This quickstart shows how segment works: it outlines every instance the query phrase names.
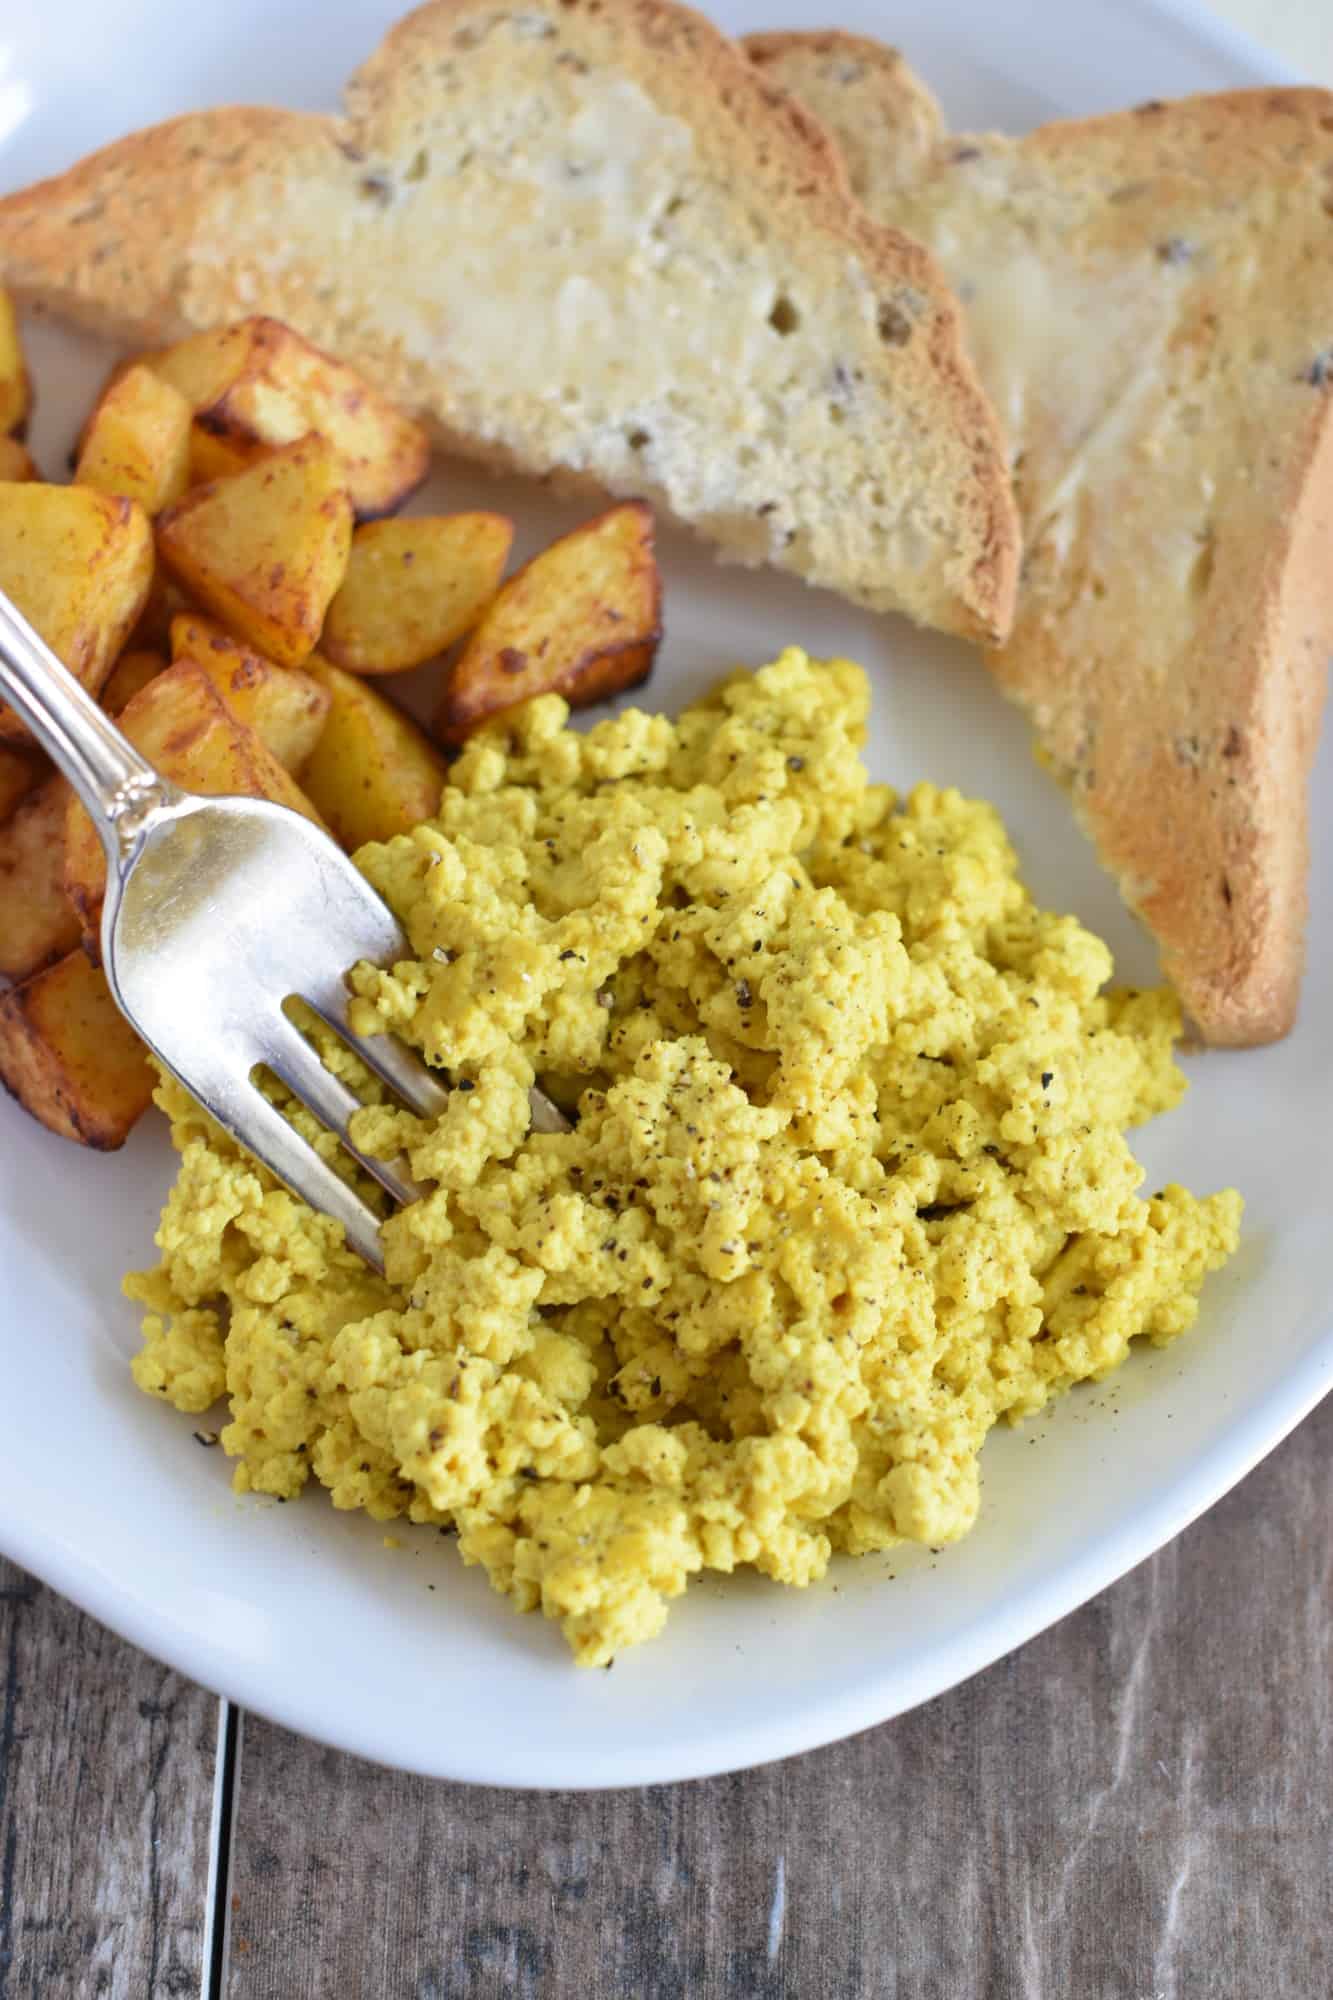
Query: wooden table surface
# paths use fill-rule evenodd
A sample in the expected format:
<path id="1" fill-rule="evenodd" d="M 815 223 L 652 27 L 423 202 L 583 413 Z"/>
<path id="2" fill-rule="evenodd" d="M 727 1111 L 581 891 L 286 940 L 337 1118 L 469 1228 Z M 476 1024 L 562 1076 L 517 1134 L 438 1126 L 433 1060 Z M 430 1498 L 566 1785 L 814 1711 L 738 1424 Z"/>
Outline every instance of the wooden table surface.
<path id="1" fill-rule="evenodd" d="M 0 2000 L 194 2000 L 790 2000 L 1324 2000 L 1333 1991 L 1330 1776 L 1333 1772 L 1333 1398 L 1218 1507 L 1149 1563 L 1006 1661 L 914 1714 L 817 1753 L 721 1780 L 608 1794 L 522 1794 L 433 1783 L 386 1772 L 243 1716 L 106 1633 L 17 1570 L 0 1563 Z"/>

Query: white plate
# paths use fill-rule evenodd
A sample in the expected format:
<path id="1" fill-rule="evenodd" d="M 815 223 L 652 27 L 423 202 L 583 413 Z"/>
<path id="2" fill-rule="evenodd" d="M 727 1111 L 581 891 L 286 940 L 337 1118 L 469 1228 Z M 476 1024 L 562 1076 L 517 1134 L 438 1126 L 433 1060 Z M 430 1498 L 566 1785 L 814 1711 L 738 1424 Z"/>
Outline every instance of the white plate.
<path id="1" fill-rule="evenodd" d="M 974 1672 L 1087 1598 L 1182 1528 L 1269 1450 L 1333 1382 L 1333 1257 L 1326 1120 L 1333 1093 L 1333 772 L 1326 757 L 1319 799 L 1309 976 L 1300 1030 L 1281 1048 L 1193 1059 L 1190 1099 L 1143 1138 L 1149 1172 L 1206 1188 L 1235 1181 L 1249 1200 L 1244 1248 L 1227 1274 L 1210 1282 L 1199 1327 L 1169 1351 L 1137 1356 L 1104 1392 L 1078 1392 L 1034 1429 L 996 1436 L 986 1449 L 984 1518 L 970 1540 L 937 1559 L 926 1550 L 839 1564 L 822 1587 L 795 1594 L 753 1578 L 696 1583 L 662 1638 L 601 1674 L 576 1672 L 554 1627 L 517 1616 L 433 1534 L 405 1532 L 403 1552 L 385 1553 L 380 1528 L 333 1512 L 319 1493 L 287 1508 L 233 1498 L 223 1456 L 192 1441 L 192 1424 L 134 1392 L 126 1368 L 137 1326 L 116 1290 L 124 1266 L 145 1261 L 172 1160 L 155 1122 L 115 1161 L 85 1156 L 0 1107 L 0 1383 L 0 1548 L 134 1641 L 250 1707 L 344 1748 L 432 1775 L 511 1785 L 578 1787 L 685 1779 L 797 1752 L 890 1717 Z M 1150 977 L 1153 956 L 1076 835 L 1057 791 L 1034 774 L 1024 730 L 965 651 L 773 578 L 729 572 L 667 537 L 668 641 L 653 698 L 674 707 L 729 663 L 759 663 L 789 638 L 861 659 L 878 689 L 871 769 L 886 780 L 929 776 L 989 795 L 1005 811 L 1039 895 L 1102 931 L 1133 978 Z M 0 44 L 0 186 L 53 170 L 122 129 L 198 104 L 265 94 L 296 105 L 323 105 L 395 11 L 392 0 L 326 0 L 316 30 L 309 12 L 248 0 L 183 18 L 173 0 L 45 0 L 10 19 Z M 1010 126 L 1197 89 L 1273 80 L 1274 67 L 1197 17 L 1119 0 L 1067 0 L 1059 11 L 963 0 L 925 12 L 910 1 L 843 0 L 843 21 L 904 43 L 957 123 Z M 56 475 L 105 357 L 86 343 L 44 332 L 32 345 L 41 400 L 34 445 Z M 529 537 L 573 516 L 538 497 L 445 471 L 436 496 L 513 505 Z M 727 27 L 798 25 L 800 0 L 726 6 Z"/>

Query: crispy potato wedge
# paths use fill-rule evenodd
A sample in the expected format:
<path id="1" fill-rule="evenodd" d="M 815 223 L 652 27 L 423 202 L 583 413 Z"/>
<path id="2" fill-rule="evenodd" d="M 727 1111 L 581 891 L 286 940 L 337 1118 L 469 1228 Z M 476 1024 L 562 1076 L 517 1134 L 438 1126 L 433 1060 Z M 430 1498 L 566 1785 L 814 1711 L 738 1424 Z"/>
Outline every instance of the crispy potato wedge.
<path id="1" fill-rule="evenodd" d="M 146 366 L 136 364 L 119 375 L 103 392 L 81 436 L 74 477 L 77 483 L 138 501 L 150 516 L 155 516 L 185 493 L 190 469 L 191 408 L 179 391 Z"/>
<path id="2" fill-rule="evenodd" d="M 196 609 L 190 596 L 158 557 L 147 600 L 129 638 L 128 647 L 134 650 L 169 651 L 172 620 L 178 615 Z"/>
<path id="3" fill-rule="evenodd" d="M 557 692 L 577 708 L 604 699 L 642 682 L 650 671 L 660 638 L 661 583 L 653 548 L 653 516 L 645 503 L 633 501 L 620 504 L 552 543 L 506 582 L 451 669 L 434 727 L 442 742 L 458 744 L 489 718 L 541 693 Z"/>
<path id="4" fill-rule="evenodd" d="M 230 476 L 265 457 L 276 447 L 240 442 L 219 436 L 195 419 L 191 425 L 189 452 L 189 484 L 194 485 Z"/>
<path id="5" fill-rule="evenodd" d="M 319 822 L 319 814 L 258 735 L 234 717 L 202 665 L 182 659 L 151 681 L 132 700 L 119 719 L 122 732 L 165 775 L 186 788 L 210 795 L 236 794 L 273 799 Z M 66 892 L 80 922 L 84 949 L 96 963 L 100 958 L 100 917 L 106 882 L 105 856 L 89 816 L 77 799 L 71 798 L 66 822 L 64 867 Z"/>
<path id="6" fill-rule="evenodd" d="M 0 436 L 0 482 L 36 482 L 40 476 L 36 465 L 26 447 L 19 439 L 9 436 Z"/>
<path id="7" fill-rule="evenodd" d="M 513 537 L 513 522 L 500 514 L 480 512 L 366 522 L 355 530 L 346 577 L 330 605 L 320 643 L 321 654 L 345 668 L 363 674 L 385 674 L 409 669 L 433 658 L 472 629 L 498 591 Z"/>
<path id="8" fill-rule="evenodd" d="M 117 716 L 143 688 L 165 670 L 169 663 L 166 657 L 155 649 L 128 649 L 120 655 L 101 693 L 101 705 L 110 715 Z"/>
<path id="9" fill-rule="evenodd" d="M 298 772 L 316 746 L 332 701 L 327 691 L 300 668 L 279 668 L 233 638 L 221 626 L 197 614 L 183 614 L 172 621 L 171 639 L 173 659 L 191 658 L 204 669 L 233 715 L 257 734 L 288 772 Z"/>
<path id="10" fill-rule="evenodd" d="M 146 601 L 153 573 L 152 532 L 146 515 L 135 502 L 82 487 L 12 482 L 0 484 L 0 585 L 64 663 L 92 694 L 99 694 Z M 8 706 L 0 705 L 0 740 L 30 741 L 26 728 Z"/>
<path id="11" fill-rule="evenodd" d="M 31 386 L 20 337 L 16 311 L 10 294 L 0 286 L 0 433 L 22 435 L 31 409 Z"/>
<path id="12" fill-rule="evenodd" d="M 351 542 L 351 508 L 337 455 L 323 439 L 312 434 L 233 476 L 191 490 L 159 519 L 158 548 L 164 561 L 191 594 L 243 640 L 280 666 L 298 666 L 316 645 L 329 603 L 345 575 Z"/>
<path id="13" fill-rule="evenodd" d="M 30 795 L 52 771 L 51 763 L 34 745 L 29 749 L 0 744 L 0 825 L 8 820 L 23 799 Z"/>
<path id="14" fill-rule="evenodd" d="M 304 669 L 330 694 L 331 707 L 320 739 L 300 774 L 302 787 L 341 844 L 350 852 L 370 841 L 384 841 L 436 814 L 447 775 L 446 762 L 416 722 L 363 680 L 315 654 Z"/>
<path id="15" fill-rule="evenodd" d="M 51 776 L 25 799 L 0 830 L 0 974 L 18 981 L 78 947 L 81 925 L 66 895 L 64 881 L 64 841 L 70 789 L 63 777 Z"/>
<path id="16" fill-rule="evenodd" d="M 143 1047 L 113 1001 L 104 978 L 83 953 L 76 950 L 0 996 L 0 1080 L 23 1107 L 55 1134 L 101 1151 L 119 1148 L 149 1104 L 156 1079 Z"/>
<path id="17" fill-rule="evenodd" d="M 342 460 L 353 506 L 360 519 L 390 513 L 423 481 L 429 466 L 429 442 L 423 429 L 382 396 L 358 372 L 318 349 L 281 321 L 258 317 L 192 337 L 143 359 L 188 399 L 196 419 L 196 466 L 208 462 L 207 450 L 199 450 L 198 433 L 211 434 L 232 458 L 226 470 L 236 470 L 270 447 L 290 444 L 313 430 L 325 436 Z M 225 469 L 215 455 L 213 477 Z"/>

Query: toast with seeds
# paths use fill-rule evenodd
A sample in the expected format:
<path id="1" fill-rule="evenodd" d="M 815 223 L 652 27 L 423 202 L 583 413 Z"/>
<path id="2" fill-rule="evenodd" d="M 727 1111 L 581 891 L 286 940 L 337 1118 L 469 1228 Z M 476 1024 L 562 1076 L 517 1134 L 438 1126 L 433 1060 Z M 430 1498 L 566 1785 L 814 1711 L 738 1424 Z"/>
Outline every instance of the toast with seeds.
<path id="1" fill-rule="evenodd" d="M 988 660 L 1001 687 L 1021 703 L 1104 863 L 1159 940 L 1164 968 L 1208 1041 L 1242 1044 L 1279 1038 L 1295 1019 L 1302 965 L 1308 855 L 1306 798 L 1333 643 L 1333 94 L 1273 88 L 1197 98 L 1041 128 L 1018 140 L 993 135 L 940 137 L 906 180 L 891 165 L 906 100 L 896 60 L 832 67 L 827 36 L 766 36 L 755 46 L 765 77 L 794 89 L 839 142 L 876 166 L 861 192 L 872 213 L 924 242 L 940 260 L 963 302 L 971 351 L 1007 432 L 1026 550 L 1014 633 Z"/>
<path id="2" fill-rule="evenodd" d="M 144 345 L 264 312 L 360 367 L 453 450 L 486 462 L 651 499 L 743 562 L 768 561 L 865 604 L 971 637 L 1001 638 L 1011 619 L 1017 564 L 1015 511 L 997 423 L 963 350 L 955 302 L 931 257 L 897 230 L 873 224 L 852 196 L 835 150 L 812 120 L 699 15 L 661 0 L 434 0 L 397 26 L 349 84 L 342 118 L 231 108 L 186 117 L 115 143 L 58 178 L 0 200 L 0 273 L 25 300 Z"/>

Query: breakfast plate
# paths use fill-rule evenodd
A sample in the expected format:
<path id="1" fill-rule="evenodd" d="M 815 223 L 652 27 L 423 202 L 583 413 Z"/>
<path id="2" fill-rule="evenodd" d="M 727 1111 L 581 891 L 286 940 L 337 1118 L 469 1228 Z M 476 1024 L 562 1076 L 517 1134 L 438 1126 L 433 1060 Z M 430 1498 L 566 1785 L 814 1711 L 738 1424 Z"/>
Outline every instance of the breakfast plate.
<path id="1" fill-rule="evenodd" d="M 381 1528 L 310 1493 L 293 1506 L 235 1496 L 208 1426 L 149 1403 L 129 1381 L 137 1317 L 118 1295 L 122 1271 L 151 1261 L 153 1224 L 173 1167 L 164 1131 L 153 1120 L 113 1159 L 78 1152 L 0 1105 L 0 1365 L 6 1385 L 0 1479 L 0 1548 L 130 1639 L 235 1700 L 337 1746 L 428 1775 L 514 1786 L 590 1787 L 686 1779 L 787 1755 L 886 1719 L 956 1683 L 1067 1612 L 1149 1553 L 1232 1486 L 1333 1384 L 1333 1252 L 1324 1110 L 1333 1089 L 1333 747 L 1316 773 L 1309 961 L 1300 1026 L 1284 1043 L 1258 1052 L 1186 1055 L 1190 1096 L 1135 1140 L 1152 1179 L 1241 1188 L 1248 1206 L 1241 1252 L 1207 1287 L 1198 1327 L 1170 1349 L 1140 1353 L 1102 1389 L 1076 1391 L 1039 1420 L 987 1443 L 982 1520 L 968 1539 L 944 1553 L 912 1548 L 836 1564 L 821 1585 L 791 1593 L 753 1576 L 696 1582 L 661 1638 L 604 1673 L 576 1673 L 554 1628 L 513 1614 L 431 1529 Z M 650 701 L 674 711 L 737 661 L 758 666 L 788 642 L 861 661 L 875 686 L 868 764 L 877 779 L 950 783 L 999 805 L 1039 900 L 1075 914 L 1112 944 L 1122 978 L 1150 981 L 1154 954 L 1072 827 L 1064 799 L 1033 765 L 1026 729 L 966 649 L 772 576 L 722 568 L 683 536 L 661 535 L 668 630 Z M 398 9 L 393 0 L 342 0 L 323 9 L 318 30 L 251 0 L 181 30 L 165 0 L 138 0 L 110 16 L 91 0 L 52 0 L 0 43 L 0 186 L 19 185 L 124 130 L 188 107 L 264 95 L 295 106 L 323 106 Z M 955 0 L 919 27 L 908 6 L 847 0 L 841 23 L 902 42 L 957 126 L 1020 129 L 1040 118 L 1279 78 L 1271 64 L 1188 13 L 1092 0 L 1039 23 L 1026 11 Z M 29 341 L 40 401 L 31 441 L 39 463 L 57 472 L 109 357 L 87 338 L 45 325 Z M 411 508 L 497 506 L 516 516 L 527 549 L 588 513 L 537 490 L 444 465 Z M 730 30 L 799 25 L 798 5 L 716 7 Z"/>

